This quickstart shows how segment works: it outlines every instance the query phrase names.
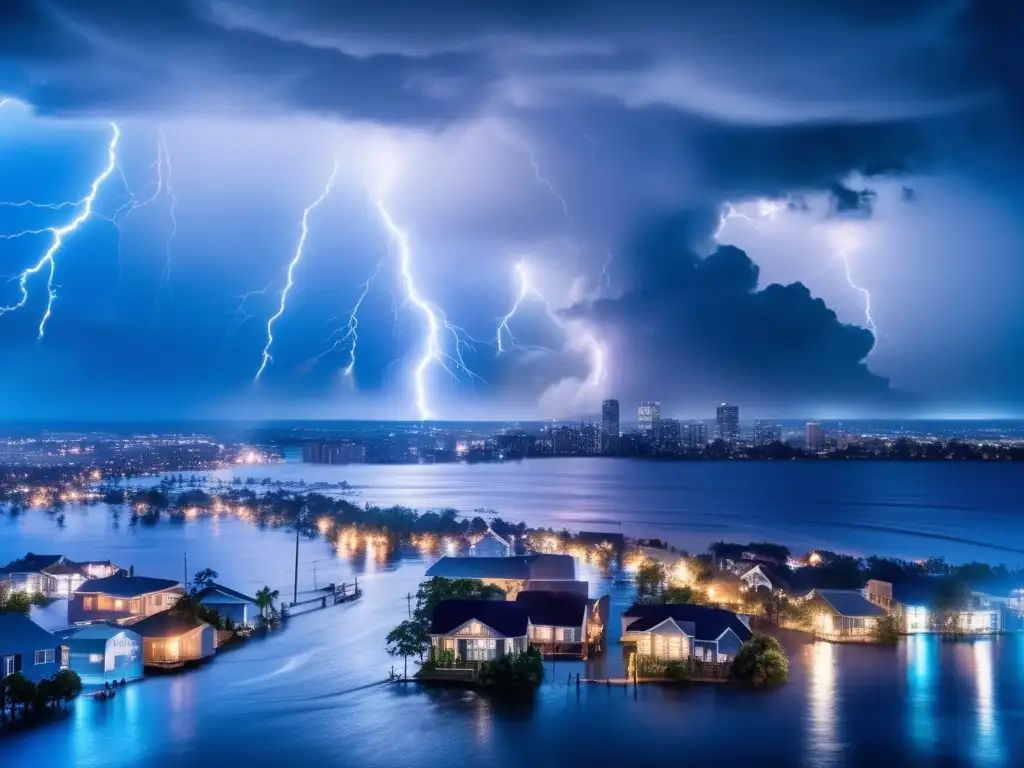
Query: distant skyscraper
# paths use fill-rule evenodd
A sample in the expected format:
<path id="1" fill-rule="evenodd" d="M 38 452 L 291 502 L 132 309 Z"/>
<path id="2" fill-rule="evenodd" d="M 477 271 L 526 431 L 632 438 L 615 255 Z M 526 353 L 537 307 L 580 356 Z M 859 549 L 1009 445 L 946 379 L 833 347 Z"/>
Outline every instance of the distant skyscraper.
<path id="1" fill-rule="evenodd" d="M 781 441 L 781 425 L 777 425 L 763 420 L 756 420 L 753 429 L 753 442 L 755 446 L 760 445 L 766 445 L 777 441 Z"/>
<path id="2" fill-rule="evenodd" d="M 722 403 L 717 408 L 717 421 L 718 437 L 722 440 L 728 442 L 733 442 L 738 441 L 740 436 L 739 419 L 739 407 L 728 403 Z"/>
<path id="3" fill-rule="evenodd" d="M 820 422 L 807 422 L 805 426 L 805 440 L 808 449 L 814 451 L 820 451 L 824 449 L 825 445 L 824 434 Z"/>
<path id="4" fill-rule="evenodd" d="M 656 401 L 645 401 L 640 403 L 637 414 L 638 431 L 646 437 L 650 442 L 657 442 L 659 431 L 661 418 L 660 409 L 660 403 Z"/>
<path id="5" fill-rule="evenodd" d="M 688 424 L 687 431 L 687 437 L 686 441 L 690 447 L 698 447 L 706 445 L 708 441 L 707 431 L 707 427 L 702 421 Z"/>
<path id="6" fill-rule="evenodd" d="M 682 441 L 682 429 L 679 421 L 674 419 L 663 419 L 660 421 L 659 442 L 659 448 L 668 453 L 674 453 L 679 451 Z"/>
<path id="7" fill-rule="evenodd" d="M 602 420 L 601 424 L 602 450 L 606 452 L 617 448 L 620 431 L 619 401 L 615 399 L 608 399 L 603 401 L 602 406 Z"/>

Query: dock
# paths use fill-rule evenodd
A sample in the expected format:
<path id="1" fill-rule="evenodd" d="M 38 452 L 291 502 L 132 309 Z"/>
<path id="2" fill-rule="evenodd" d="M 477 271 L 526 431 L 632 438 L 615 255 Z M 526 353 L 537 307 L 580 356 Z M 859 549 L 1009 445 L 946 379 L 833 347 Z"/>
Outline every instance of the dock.
<path id="1" fill-rule="evenodd" d="M 358 578 L 352 583 L 330 584 L 323 588 L 297 593 L 292 602 L 287 605 L 289 616 L 295 616 L 326 608 L 330 605 L 337 605 L 354 601 L 360 598 L 363 593 L 358 583 Z"/>

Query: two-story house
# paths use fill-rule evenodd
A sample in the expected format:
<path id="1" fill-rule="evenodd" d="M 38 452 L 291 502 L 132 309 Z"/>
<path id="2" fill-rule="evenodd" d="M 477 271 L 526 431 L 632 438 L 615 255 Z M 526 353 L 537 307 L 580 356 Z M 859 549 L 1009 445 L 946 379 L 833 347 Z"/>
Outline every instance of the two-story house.
<path id="1" fill-rule="evenodd" d="M 68 622 L 72 624 L 102 621 L 128 624 L 168 609 L 184 596 L 184 590 L 177 581 L 164 579 L 122 574 L 86 581 L 76 590 L 69 601 L 68 610 Z"/>

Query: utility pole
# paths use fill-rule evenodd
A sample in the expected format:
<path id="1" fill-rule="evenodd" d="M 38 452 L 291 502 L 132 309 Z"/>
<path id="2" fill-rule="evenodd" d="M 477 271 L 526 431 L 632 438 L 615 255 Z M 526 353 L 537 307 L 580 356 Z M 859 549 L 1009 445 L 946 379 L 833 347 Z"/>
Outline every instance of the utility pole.
<path id="1" fill-rule="evenodd" d="M 184 555 L 184 577 L 183 584 L 186 592 L 188 592 L 188 576 L 187 555 L 187 551 Z"/>
<path id="2" fill-rule="evenodd" d="M 300 525 L 302 517 L 302 510 L 297 514 L 296 525 L 295 558 L 293 592 L 293 605 L 297 604 L 297 591 L 299 560 L 299 547 Z"/>
<path id="3" fill-rule="evenodd" d="M 408 617 L 411 618 L 411 603 L 412 597 L 411 593 L 407 593 L 407 609 Z"/>

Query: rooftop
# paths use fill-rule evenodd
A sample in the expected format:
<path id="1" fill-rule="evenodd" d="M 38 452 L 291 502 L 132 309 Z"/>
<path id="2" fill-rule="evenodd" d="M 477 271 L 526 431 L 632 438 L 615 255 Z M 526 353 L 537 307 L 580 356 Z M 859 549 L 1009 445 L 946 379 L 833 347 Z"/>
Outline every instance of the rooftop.
<path id="1" fill-rule="evenodd" d="M 195 617 L 181 615 L 170 609 L 151 616 L 131 625 L 131 631 L 147 637 L 171 637 L 178 636 L 202 626 L 210 626 L 201 620 Z"/>
<path id="2" fill-rule="evenodd" d="M 515 602 L 526 609 L 531 623 L 535 625 L 567 627 L 581 627 L 591 604 L 587 597 L 576 594 L 542 591 L 525 591 L 518 594 Z"/>
<path id="3" fill-rule="evenodd" d="M 76 589 L 76 593 L 97 593 L 119 597 L 132 597 L 177 588 L 182 591 L 179 582 L 172 580 L 148 577 L 119 574 L 109 577 L 87 580 Z"/>
<path id="4" fill-rule="evenodd" d="M 218 594 L 233 598 L 237 600 L 256 604 L 255 598 L 244 594 L 224 586 L 211 582 L 209 586 L 199 591 L 196 595 L 196 599 L 201 600 L 208 598 L 216 598 Z M 209 602 L 216 602 L 215 599 Z"/>
<path id="5" fill-rule="evenodd" d="M 27 649 L 36 650 L 56 647 L 57 641 L 53 635 L 40 627 L 25 615 L 17 612 L 2 612 L 0 616 L 0 656 L 5 655 L 9 651 L 17 653 Z"/>
<path id="6" fill-rule="evenodd" d="M 741 641 L 747 641 L 752 635 L 751 631 L 734 612 L 723 609 L 692 604 L 635 604 L 622 615 L 638 619 L 629 626 L 628 631 L 646 631 L 671 618 L 677 623 L 686 622 L 693 624 L 695 640 L 708 641 L 716 640 L 727 629 L 732 629 Z"/>
<path id="7" fill-rule="evenodd" d="M 885 615 L 885 611 L 877 605 L 871 602 L 858 590 L 842 590 L 820 589 L 814 592 L 835 610 L 837 614 L 850 617 L 872 617 Z"/>
<path id="8" fill-rule="evenodd" d="M 526 637 L 529 620 L 527 610 L 516 602 L 493 600 L 445 600 L 438 604 L 432 615 L 430 634 L 448 634 L 467 622 L 475 620 L 489 627 L 505 637 Z"/>
<path id="9" fill-rule="evenodd" d="M 450 556 L 442 557 L 427 570 L 426 576 L 450 578 L 528 580 L 532 579 L 549 580 L 575 580 L 575 562 L 572 556 L 557 554 L 534 554 L 533 555 L 506 557 L 472 557 Z"/>
<path id="10" fill-rule="evenodd" d="M 14 573 L 32 573 L 41 571 L 58 563 L 62 560 L 62 555 L 40 555 L 29 552 L 24 557 L 9 563 L 4 568 L 0 569 L 0 575 L 4 575 Z"/>

